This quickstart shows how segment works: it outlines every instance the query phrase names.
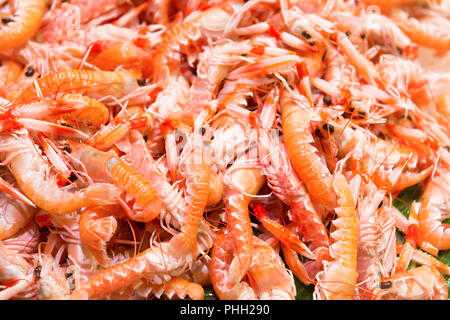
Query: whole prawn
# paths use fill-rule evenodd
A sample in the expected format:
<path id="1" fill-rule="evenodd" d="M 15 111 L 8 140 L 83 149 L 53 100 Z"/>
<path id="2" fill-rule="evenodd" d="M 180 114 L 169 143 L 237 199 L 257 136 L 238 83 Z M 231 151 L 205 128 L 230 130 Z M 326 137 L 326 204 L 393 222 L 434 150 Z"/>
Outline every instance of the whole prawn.
<path id="1" fill-rule="evenodd" d="M 179 68 L 179 61 L 177 52 L 183 52 L 183 49 L 189 49 L 189 44 L 199 44 L 203 41 L 205 36 L 209 34 L 213 35 L 218 34 L 224 29 L 226 23 L 231 15 L 218 6 L 216 6 L 202 12 L 197 12 L 192 14 L 190 19 L 181 24 L 170 29 L 163 36 L 161 45 L 152 52 L 149 56 L 149 68 L 144 69 L 143 74 L 147 77 L 152 76 L 156 82 L 165 83 L 170 75 Z M 227 3 L 223 7 L 229 6 Z"/>
<path id="2" fill-rule="evenodd" d="M 446 277 L 450 275 L 450 268 L 446 263 L 450 154 L 448 89 L 450 77 L 445 61 L 448 48 L 448 7 L 440 0 L 289 1 L 285 0 L 222 1 L 216 0 L 112 0 L 88 1 L 0 0 L 0 167 L 0 285 L 0 299 L 171 299 L 284 299 L 297 299 L 313 288 L 311 299 L 448 299 Z"/>
<path id="3" fill-rule="evenodd" d="M 413 300 L 421 299 L 428 300 L 448 300 L 448 294 L 447 285 L 443 276 L 434 267 L 423 266 L 411 269 L 405 272 L 401 272 L 397 273 L 391 277 L 384 279 L 380 288 L 375 289 L 374 294 L 374 299 L 379 299 L 388 300 L 392 299 Z"/>
<path id="4" fill-rule="evenodd" d="M 0 155 L 2 160 L 6 162 L 22 191 L 28 196 L 31 201 L 39 207 L 54 214 L 63 214 L 73 212 L 80 208 L 96 203 L 110 204 L 115 203 L 118 192 L 116 188 L 109 184 L 92 184 L 83 189 L 72 192 L 66 189 L 60 189 L 57 184 L 56 176 L 50 174 L 50 169 L 47 163 L 45 162 L 27 133 L 21 132 L 14 133 L 3 133 L 0 138 L 1 151 Z"/>
<path id="5" fill-rule="evenodd" d="M 88 247 L 90 252 L 101 266 L 108 266 L 109 260 L 106 250 L 106 245 L 113 235 L 117 228 L 117 224 L 116 216 L 121 217 L 122 212 L 117 204 L 116 206 L 107 206 L 103 207 L 99 206 L 90 207 L 83 210 L 79 217 L 80 235 L 80 239 L 85 246 Z"/>
<path id="6" fill-rule="evenodd" d="M 16 0 L 9 3 L 13 6 L 14 15 L 2 19 L 3 26 L 0 29 L 0 44 L 3 52 L 10 49 L 15 48 L 24 44 L 35 35 L 40 25 L 45 10 L 46 0 Z"/>
<path id="7" fill-rule="evenodd" d="M 36 208 L 34 208 L 18 200 L 13 198 L 9 195 L 2 193 L 0 196 L 0 205 L 2 209 L 0 219 L 0 240 L 3 240 L 12 236 L 17 233 L 20 229 L 24 228 L 33 218 L 36 212 Z"/>
<path id="8" fill-rule="evenodd" d="M 336 196 L 332 186 L 332 176 L 327 168 L 322 162 L 316 150 L 311 144 L 313 139 L 310 132 L 310 127 L 309 120 L 311 107 L 305 97 L 297 93 L 284 90 L 280 100 L 282 120 L 282 127 L 284 135 L 284 141 L 289 158 L 294 169 L 305 184 L 314 205 L 319 214 L 323 217 L 330 211 L 333 210 L 336 204 Z"/>
<path id="9" fill-rule="evenodd" d="M 85 164 L 88 172 L 91 176 L 104 181 L 109 181 L 114 184 L 119 188 L 125 191 L 127 198 L 135 201 L 134 207 L 136 210 L 132 218 L 136 220 L 145 222 L 153 220 L 159 214 L 161 207 L 161 202 L 156 193 L 152 185 L 143 177 L 134 170 L 127 164 L 119 158 L 110 153 L 104 152 L 83 144 L 70 143 L 71 149 L 71 154 L 76 157 Z"/>
<path id="10" fill-rule="evenodd" d="M 236 255 L 230 265 L 230 277 L 237 283 L 243 278 L 251 264 L 252 258 L 252 230 L 248 208 L 249 203 L 252 197 L 257 194 L 266 179 L 259 168 L 245 167 L 244 157 L 242 160 L 234 163 L 227 171 L 224 177 L 224 196 L 227 227 L 233 240 L 236 250 Z"/>
<path id="11" fill-rule="evenodd" d="M 99 99 L 108 96 L 118 98 L 138 87 L 137 79 L 138 81 L 139 74 L 135 72 L 118 72 L 102 71 L 80 70 L 70 70 L 66 71 L 60 71 L 48 74 L 37 80 L 37 86 L 31 85 L 29 90 L 24 90 L 15 100 L 19 102 L 29 102 L 40 97 L 47 97 L 51 95 L 56 95 L 61 92 L 66 93 L 77 93 L 85 95 L 95 99 Z"/>
<path id="12" fill-rule="evenodd" d="M 446 250 L 450 248 L 450 232 L 448 228 L 448 224 L 440 222 L 448 215 L 450 200 L 450 184 L 449 186 L 450 173 L 448 170 L 444 170 L 440 175 L 430 179 L 423 194 L 421 207 L 418 218 L 419 226 L 419 236 L 421 240 L 430 243 L 439 250 Z"/>
<path id="13" fill-rule="evenodd" d="M 337 229 L 331 233 L 331 237 L 334 241 L 330 248 L 330 256 L 335 259 L 332 262 L 324 261 L 324 271 L 319 272 L 317 276 L 318 281 L 316 285 L 315 294 L 318 299 L 352 299 L 355 293 L 357 277 L 357 258 L 358 228 L 354 201 L 346 178 L 340 173 L 334 174 L 333 186 L 337 196 L 337 207 L 335 211 L 338 217 L 332 222 Z"/>

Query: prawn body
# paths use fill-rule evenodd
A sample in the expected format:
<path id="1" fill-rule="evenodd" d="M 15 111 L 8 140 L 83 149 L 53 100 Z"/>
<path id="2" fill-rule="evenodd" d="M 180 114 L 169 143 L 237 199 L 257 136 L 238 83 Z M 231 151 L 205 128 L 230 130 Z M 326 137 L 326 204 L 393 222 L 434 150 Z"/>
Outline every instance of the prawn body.
<path id="1" fill-rule="evenodd" d="M 448 229 L 448 224 L 441 222 L 448 213 L 450 200 L 450 187 L 449 182 L 450 174 L 448 171 L 429 181 L 424 191 L 422 203 L 418 218 L 419 224 L 420 236 L 422 240 L 431 244 L 439 250 L 446 250 L 450 248 L 450 229 Z"/>
<path id="2" fill-rule="evenodd" d="M 122 190 L 125 191 L 126 197 L 133 199 L 135 203 L 134 207 L 137 212 L 133 214 L 132 218 L 137 221 L 147 222 L 156 218 L 159 214 L 161 210 L 161 203 L 151 183 L 138 173 L 122 160 L 110 153 L 100 151 L 94 148 L 82 144 L 70 143 L 72 154 L 85 164 L 89 174 L 93 177 L 103 180 L 108 180 Z"/>
<path id="3" fill-rule="evenodd" d="M 83 189 L 73 192 L 58 188 L 56 177 L 49 174 L 50 169 L 47 164 L 41 157 L 33 145 L 33 143 L 27 135 L 19 134 L 3 134 L 0 138 L 2 147 L 2 151 L 0 155 L 3 160 L 10 156 L 9 167 L 19 186 L 24 193 L 35 205 L 53 214 L 63 214 L 72 212 L 78 209 L 98 202 L 106 204 L 114 203 L 117 195 L 117 189 L 109 184 L 93 184 Z"/>
<path id="4" fill-rule="evenodd" d="M 312 137 L 309 131 L 309 112 L 310 108 L 309 103 L 304 96 L 298 95 L 294 95 L 285 91 L 280 99 L 282 118 L 282 126 L 284 134 L 284 141 L 289 158 L 294 169 L 305 184 L 316 210 L 320 213 L 322 217 L 329 211 L 333 210 L 336 204 L 336 196 L 332 186 L 332 177 L 326 166 L 322 162 L 319 157 L 315 148 L 311 145 Z"/>
<path id="5" fill-rule="evenodd" d="M 318 282 L 315 293 L 318 298 L 335 299 L 352 299 L 355 293 L 355 288 L 357 277 L 356 267 L 357 265 L 357 251 L 358 235 L 356 214 L 354 201 L 351 195 L 350 189 L 347 180 L 342 174 L 336 173 L 334 178 L 333 185 L 338 198 L 338 206 L 335 210 L 337 218 L 333 223 L 337 229 L 330 235 L 334 241 L 330 248 L 330 256 L 335 259 L 331 262 L 324 261 L 324 270 L 317 275 Z"/>
<path id="6" fill-rule="evenodd" d="M 137 73 L 131 72 L 92 71 L 88 70 L 71 70 L 67 71 L 60 71 L 48 74 L 37 80 L 37 85 L 38 91 L 34 85 L 31 85 L 28 90 L 23 91 L 16 99 L 16 101 L 24 102 L 28 102 L 41 97 L 55 96 L 59 93 L 76 93 L 85 95 L 95 99 L 99 99 L 108 96 L 118 98 L 130 92 L 134 89 L 138 87 L 137 80 L 139 76 Z"/>
<path id="7" fill-rule="evenodd" d="M 44 14 L 46 1 L 44 0 L 16 0 L 11 2 L 14 6 L 14 15 L 2 21 L 9 21 L 0 27 L 0 43 L 2 52 L 10 49 L 15 48 L 24 44 L 35 35 L 39 27 Z"/>
<path id="8" fill-rule="evenodd" d="M 383 289 L 379 288 L 375 290 L 374 295 L 375 299 L 388 300 L 394 300 L 398 299 L 405 300 L 415 300 L 419 299 L 430 300 L 448 300 L 448 292 L 446 282 L 443 276 L 434 267 L 423 266 L 411 269 L 405 272 L 400 272 L 385 280 L 385 282 L 390 284 L 390 288 Z"/>
<path id="9" fill-rule="evenodd" d="M 225 1 L 113 0 L 86 1 L 0 0 L 0 299 L 64 300 L 69 299 L 168 299 L 293 300 L 307 292 L 294 279 L 313 289 L 310 298 L 318 300 L 421 299 L 448 299 L 446 276 L 450 275 L 442 250 L 450 250 L 449 217 L 450 76 L 443 59 L 449 48 L 449 9 L 439 0 L 294 1 L 282 0 Z"/>

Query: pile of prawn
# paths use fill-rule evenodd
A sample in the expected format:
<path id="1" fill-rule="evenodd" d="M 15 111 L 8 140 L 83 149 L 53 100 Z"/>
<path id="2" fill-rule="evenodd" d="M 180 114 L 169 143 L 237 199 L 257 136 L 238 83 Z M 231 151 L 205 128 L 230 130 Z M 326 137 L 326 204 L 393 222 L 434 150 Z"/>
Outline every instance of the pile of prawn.
<path id="1" fill-rule="evenodd" d="M 437 61 L 450 51 L 450 11 L 444 2 L 434 0 L 252 0 L 248 1 L 188 0 L 70 0 L 1 0 L 0 11 L 0 299 L 204 299 L 207 289 L 220 299 L 296 299 L 296 280 L 313 289 L 313 299 L 448 299 L 447 281 L 450 267 L 438 259 L 439 254 L 450 248 L 450 229 L 444 220 L 450 217 L 450 71 L 425 68 L 417 58 L 422 49 L 432 50 Z M 403 190 L 412 187 L 424 190 L 421 197 L 409 205 L 407 217 L 392 204 Z"/>

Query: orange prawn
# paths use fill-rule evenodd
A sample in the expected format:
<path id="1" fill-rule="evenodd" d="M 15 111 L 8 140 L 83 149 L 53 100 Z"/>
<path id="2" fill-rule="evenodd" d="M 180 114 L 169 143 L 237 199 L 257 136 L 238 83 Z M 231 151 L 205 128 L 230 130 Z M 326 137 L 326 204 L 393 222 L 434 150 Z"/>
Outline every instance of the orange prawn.
<path id="1" fill-rule="evenodd" d="M 151 155 L 149 151 L 142 135 L 136 130 L 132 130 L 128 138 L 122 139 L 121 143 L 117 145 L 120 150 L 126 154 L 126 158 L 131 167 L 152 183 L 168 214 L 161 211 L 160 218 L 168 224 L 178 228 L 182 225 L 182 222 L 186 214 L 186 200 L 181 191 L 169 183 L 168 178 L 161 173 L 158 169 L 158 165 Z"/>
<path id="2" fill-rule="evenodd" d="M 47 99 L 37 102 L 15 106 L 14 112 L 25 118 L 40 119 L 58 119 L 71 120 L 83 123 L 83 121 L 97 128 L 108 121 L 109 117 L 109 110 L 104 104 L 95 99 L 76 94 L 67 94 L 54 100 Z"/>
<path id="3" fill-rule="evenodd" d="M 388 0 L 390 1 L 384 0 L 363 0 L 361 2 L 363 3 L 367 6 L 377 6 L 382 9 L 385 10 L 393 8 L 399 6 L 411 4 L 419 1 L 415 0 Z"/>
<path id="4" fill-rule="evenodd" d="M 53 214 L 64 214 L 73 212 L 80 208 L 94 204 L 110 204 L 115 203 L 118 191 L 113 185 L 100 183 L 98 184 L 92 184 L 83 189 L 71 192 L 66 188 L 61 190 L 58 186 L 56 176 L 49 174 L 50 168 L 39 153 L 28 135 L 16 132 L 15 135 L 9 133 L 0 135 L 0 156 L 2 160 L 7 162 L 9 167 L 19 186 L 26 196 L 35 204 L 39 207 Z"/>
<path id="5" fill-rule="evenodd" d="M 280 102 L 281 106 L 282 124 L 285 145 L 289 158 L 294 169 L 299 176 L 304 182 L 313 203 L 320 214 L 323 217 L 336 206 L 336 196 L 332 186 L 332 176 L 325 165 L 321 161 L 316 149 L 311 144 L 313 138 L 310 132 L 310 126 L 309 122 L 311 106 L 304 96 L 285 90 L 282 94 Z"/>
<path id="6" fill-rule="evenodd" d="M 80 284 L 71 294 L 71 299 L 77 300 L 84 299 L 98 299 L 109 295 L 127 288 L 138 283 L 141 279 L 146 278 L 153 279 L 160 282 L 170 280 L 171 276 L 176 276 L 180 274 L 180 268 L 182 271 L 186 264 L 187 260 L 178 256 L 173 256 L 168 252 L 173 252 L 173 244 L 170 240 L 149 248 L 139 254 L 113 266 L 107 268 L 91 276 L 88 281 Z"/>
<path id="7" fill-rule="evenodd" d="M 0 197 L 0 206 L 1 210 L 0 217 L 0 240 L 3 240 L 12 236 L 17 233 L 20 229 L 24 228 L 33 218 L 36 212 L 36 208 L 34 208 L 18 200 L 13 198 L 9 195 L 1 192 Z"/>
<path id="8" fill-rule="evenodd" d="M 88 247 L 90 252 L 101 266 L 107 266 L 109 261 L 106 251 L 106 245 L 113 235 L 117 227 L 117 222 L 116 217 L 120 217 L 122 213 L 120 206 L 116 205 L 117 206 L 107 206 L 101 207 L 99 206 L 86 208 L 81 213 L 79 218 L 80 234 L 80 238 L 83 244 Z"/>
<path id="9" fill-rule="evenodd" d="M 132 219 L 137 221 L 146 222 L 153 220 L 158 216 L 161 210 L 161 202 L 156 193 L 152 185 L 143 177 L 122 160 L 111 153 L 103 152 L 86 145 L 69 142 L 71 149 L 71 154 L 80 160 L 86 167 L 88 174 L 95 179 L 99 179 L 103 181 L 110 181 L 119 188 L 125 191 L 127 199 L 131 198 L 135 201 L 134 206 L 135 212 L 132 213 Z"/>
<path id="10" fill-rule="evenodd" d="M 35 35 L 39 27 L 44 14 L 46 4 L 46 0 L 14 0 L 9 3 L 13 5 L 14 15 L 1 18 L 3 26 L 0 29 L 0 46 L 2 51 L 6 51 L 20 46 L 24 44 Z"/>
<path id="11" fill-rule="evenodd" d="M 125 117 L 120 113 L 115 118 L 84 142 L 86 144 L 102 151 L 107 151 L 113 147 L 117 143 L 128 135 L 132 129 L 144 129 L 148 122 L 147 118 L 143 116 L 143 112 L 142 108 L 130 108 Z"/>
<path id="12" fill-rule="evenodd" d="M 239 282 L 245 275 L 252 261 L 252 243 L 253 233 L 248 208 L 249 203 L 254 195 L 256 195 L 264 183 L 265 178 L 259 168 L 250 168 L 242 167 L 242 162 L 238 160 L 227 171 L 224 177 L 224 196 L 226 220 L 228 229 L 235 245 L 236 255 L 230 266 L 231 277 L 235 282 Z"/>
<path id="13" fill-rule="evenodd" d="M 319 299 L 329 299 L 333 300 L 346 299 L 352 299 L 355 293 L 357 277 L 357 256 L 358 234 L 358 228 L 355 205 L 348 182 L 344 176 L 340 173 L 335 173 L 333 182 L 333 186 L 337 196 L 337 207 L 335 210 L 337 217 L 332 223 L 337 229 L 331 233 L 331 237 L 334 241 L 330 248 L 330 256 L 335 259 L 332 262 L 324 261 L 324 271 L 319 272 L 316 279 L 318 280 L 314 294 Z"/>
<path id="14" fill-rule="evenodd" d="M 419 227 L 419 239 L 429 243 L 439 250 L 445 250 L 450 249 L 450 229 L 448 224 L 440 222 L 448 216 L 450 209 L 450 171 L 444 171 L 439 175 L 429 180 L 422 197 L 422 202 L 418 217 Z"/>
<path id="15" fill-rule="evenodd" d="M 281 139 L 277 136 L 271 136 L 270 131 L 266 132 L 261 131 L 261 136 L 258 141 L 258 148 L 260 155 L 260 160 L 263 166 L 263 171 L 267 178 L 268 184 L 277 196 L 285 203 L 290 206 L 289 216 L 293 221 L 297 223 L 297 229 L 303 236 L 302 240 L 309 243 L 309 248 L 318 255 L 318 261 L 310 261 L 306 263 L 308 271 L 314 273 L 310 275 L 311 279 L 315 277 L 314 270 L 320 271 L 321 267 L 321 259 L 326 258 L 329 245 L 329 240 L 327 231 L 320 217 L 314 209 L 309 196 L 303 186 L 303 184 L 294 171 L 288 157 L 286 149 Z M 272 98 L 272 91 L 265 102 L 260 116 L 263 126 L 270 127 L 270 119 L 274 119 L 277 105 L 272 102 L 279 100 Z"/>
<path id="16" fill-rule="evenodd" d="M 393 19 L 402 30 L 411 40 L 419 45 L 442 52 L 447 52 L 450 48 L 450 37 L 448 31 L 450 24 L 447 18 L 443 17 L 425 17 L 419 20 L 415 18 L 408 17 L 408 15 L 405 11 L 399 10 L 394 10 Z"/>
<path id="17" fill-rule="evenodd" d="M 145 292 L 144 296 L 147 297 L 151 291 L 157 298 L 159 298 L 163 295 L 170 299 L 182 299 L 189 298 L 193 300 L 204 300 L 204 290 L 202 286 L 196 283 L 190 282 L 184 279 L 179 277 L 171 278 L 167 283 L 160 285 L 156 285 L 148 281 L 144 280 L 140 286 L 136 289 L 138 296 Z"/>
<path id="18" fill-rule="evenodd" d="M 210 183 L 211 159 L 209 153 L 196 140 L 198 134 L 194 132 L 192 136 L 194 141 L 192 147 L 184 149 L 189 153 L 181 165 L 185 173 L 187 201 L 186 215 L 181 228 L 181 233 L 176 235 L 173 240 L 174 246 L 174 255 L 185 254 L 192 258 L 195 257 L 198 251 L 197 240 L 198 229 L 209 197 Z M 178 246 L 176 241 L 180 241 Z"/>
<path id="19" fill-rule="evenodd" d="M 254 236 L 253 241 L 253 257 L 251 265 L 248 272 L 253 281 L 258 298 L 262 300 L 294 300 L 296 291 L 293 277 L 287 270 L 280 256 L 272 247 L 262 240 Z"/>
<path id="20" fill-rule="evenodd" d="M 200 15 L 192 19 L 170 29 L 163 35 L 162 42 L 144 61 L 144 65 L 148 65 L 148 68 L 144 68 L 143 73 L 146 78 L 152 76 L 155 81 L 159 83 L 164 83 L 168 81 L 169 76 L 173 71 L 178 69 L 180 64 L 177 52 L 182 52 L 187 53 L 192 50 L 193 44 L 201 44 L 204 39 L 205 35 L 211 35 L 218 34 L 225 29 L 226 24 L 231 15 L 220 6 L 216 6 L 208 9 L 200 13 Z M 229 4 L 223 4 L 222 7 L 229 7 Z"/>
<path id="21" fill-rule="evenodd" d="M 235 258 L 233 241 L 232 236 L 228 233 L 221 233 L 215 240 L 211 253 L 210 272 L 211 282 L 218 297 L 224 300 L 240 300 L 244 299 L 247 300 L 256 299 L 256 294 L 246 281 L 242 281 L 231 272 L 232 262 Z"/>
<path id="22" fill-rule="evenodd" d="M 16 98 L 16 102 L 28 102 L 41 97 L 46 97 L 60 93 L 76 93 L 88 96 L 95 99 L 100 99 L 108 96 L 116 98 L 120 98 L 138 87 L 139 74 L 132 72 L 93 71 L 89 70 L 70 70 L 54 72 L 46 75 L 36 80 L 36 86 L 32 85 L 27 89 L 23 90 L 21 94 Z"/>
<path id="23" fill-rule="evenodd" d="M 253 205 L 253 208 L 255 215 L 265 228 L 269 230 L 276 238 L 299 254 L 300 254 L 310 259 L 316 260 L 317 258 L 301 240 L 289 228 L 282 225 L 272 220 L 267 217 L 268 213 L 262 204 L 257 203 Z"/>
<path id="24" fill-rule="evenodd" d="M 113 46 L 102 51 L 92 59 L 92 64 L 103 70 L 108 71 L 113 71 L 120 66 L 128 70 L 132 70 L 134 68 L 139 68 L 141 64 L 144 57 L 144 51 L 140 48 L 132 43 L 128 43 L 124 42 Z"/>
<path id="25" fill-rule="evenodd" d="M 447 284 L 443 276 L 434 267 L 422 266 L 405 271 L 397 273 L 390 277 L 385 278 L 380 284 L 380 287 L 373 291 L 374 299 L 391 300 L 389 299 L 398 300 L 448 300 L 448 293 Z"/>

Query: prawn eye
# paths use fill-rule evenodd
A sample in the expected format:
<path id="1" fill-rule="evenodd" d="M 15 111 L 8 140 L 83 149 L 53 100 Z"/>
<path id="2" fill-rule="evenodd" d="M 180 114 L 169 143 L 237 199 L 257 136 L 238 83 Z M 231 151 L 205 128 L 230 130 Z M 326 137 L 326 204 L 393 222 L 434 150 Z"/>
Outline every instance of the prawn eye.
<path id="1" fill-rule="evenodd" d="M 332 103 L 331 98 L 328 96 L 324 96 L 323 99 L 323 103 L 326 105 L 330 106 Z"/>
<path id="2" fill-rule="evenodd" d="M 316 129 L 315 130 L 315 135 L 319 138 L 323 138 L 323 136 L 319 128 L 318 128 Z"/>
<path id="3" fill-rule="evenodd" d="M 364 40 L 366 38 L 366 34 L 364 33 L 363 32 L 360 36 L 360 38 Z"/>
<path id="4" fill-rule="evenodd" d="M 333 133 L 334 131 L 334 126 L 330 124 L 324 123 L 326 124 L 323 124 L 322 128 L 330 133 Z"/>
<path id="5" fill-rule="evenodd" d="M 367 116 L 366 115 L 366 112 L 362 111 L 358 111 L 358 114 L 363 117 Z"/>
<path id="6" fill-rule="evenodd" d="M 63 122 L 62 121 L 61 125 L 69 128 L 75 128 L 73 126 L 67 123 Z"/>
<path id="7" fill-rule="evenodd" d="M 311 37 L 311 36 L 307 31 L 303 31 L 302 34 L 302 36 L 306 38 L 306 39 L 310 39 Z"/>
<path id="8" fill-rule="evenodd" d="M 137 84 L 140 86 L 144 86 L 146 84 L 146 80 L 142 78 L 138 78 L 140 79 L 137 79 Z"/>
<path id="9" fill-rule="evenodd" d="M 205 135 L 206 131 L 207 130 L 203 127 L 202 126 L 199 130 L 199 132 L 202 136 Z"/>
<path id="10" fill-rule="evenodd" d="M 381 208 L 383 206 L 383 202 L 382 200 L 378 206 L 378 208 Z"/>
<path id="11" fill-rule="evenodd" d="M 65 152 L 70 153 L 71 153 L 72 150 L 71 149 L 70 145 L 65 145 L 63 149 Z"/>
<path id="12" fill-rule="evenodd" d="M 73 182 L 77 180 L 79 178 L 72 172 L 69 177 L 68 180 L 71 182 Z"/>
<path id="13" fill-rule="evenodd" d="M 352 35 L 351 34 L 351 31 L 347 31 L 344 33 L 348 36 Z"/>
<path id="14" fill-rule="evenodd" d="M 34 278 L 36 279 L 40 279 L 41 277 L 41 266 L 37 266 L 34 270 Z"/>
<path id="15" fill-rule="evenodd" d="M 2 19 L 1 17 L 1 22 L 6 25 L 7 24 L 14 21 L 13 20 L 11 17 L 3 17 Z"/>
<path id="16" fill-rule="evenodd" d="M 25 76 L 29 77 L 33 76 L 35 72 L 34 68 L 30 66 L 31 67 L 28 67 L 25 73 Z"/>
<path id="17" fill-rule="evenodd" d="M 383 289 L 388 289 L 388 288 L 392 287 L 392 282 L 390 281 L 386 281 L 384 282 L 380 282 L 380 288 Z"/>

